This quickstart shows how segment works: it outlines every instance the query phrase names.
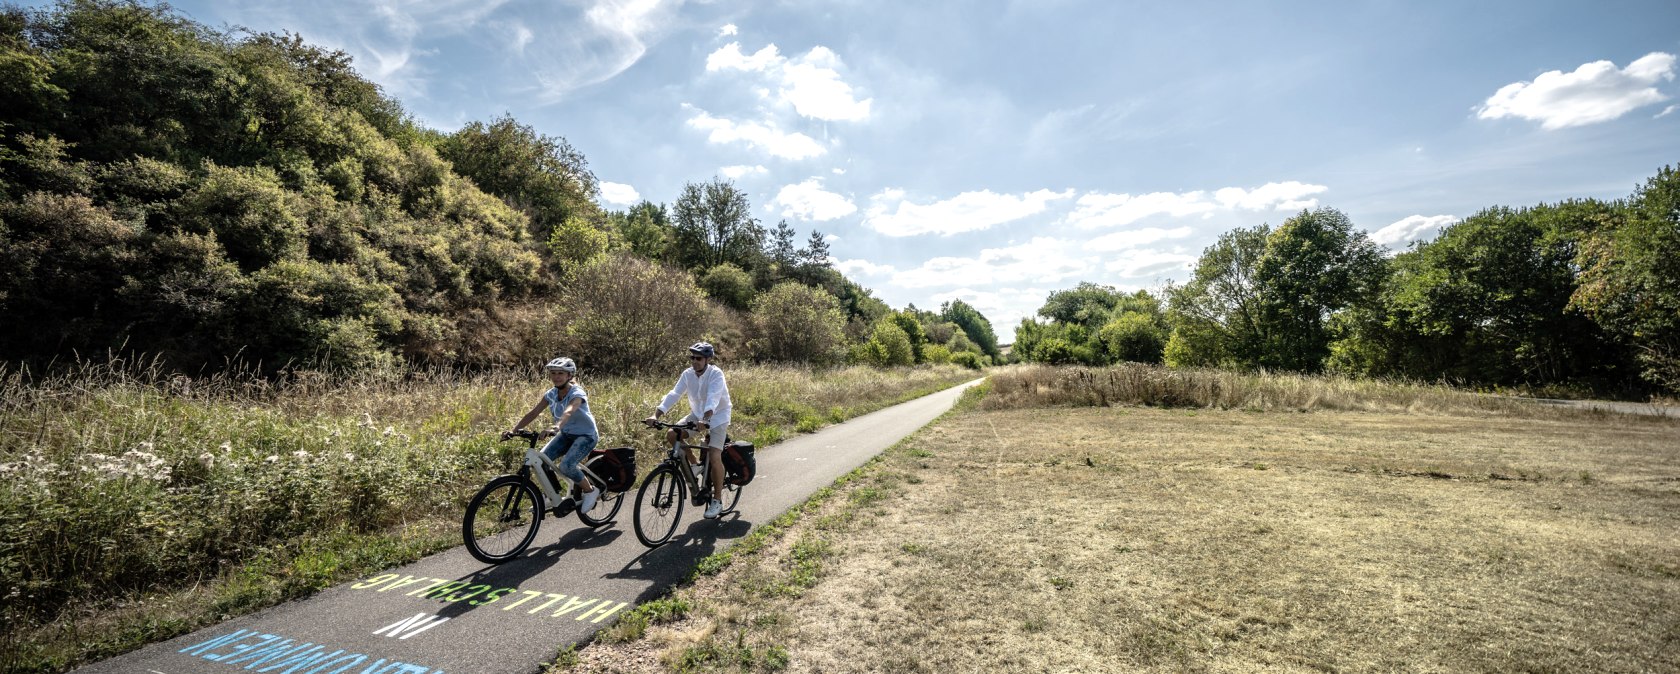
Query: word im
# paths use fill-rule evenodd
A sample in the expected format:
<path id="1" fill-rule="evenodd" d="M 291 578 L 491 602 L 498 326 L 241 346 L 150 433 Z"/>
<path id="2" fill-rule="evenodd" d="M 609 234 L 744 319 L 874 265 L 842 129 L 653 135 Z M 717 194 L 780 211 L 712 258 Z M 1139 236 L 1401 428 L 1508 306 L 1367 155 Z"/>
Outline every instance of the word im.
<path id="1" fill-rule="evenodd" d="M 425 666 L 378 658 L 359 670 L 371 657 L 360 653 L 349 653 L 341 649 L 327 651 L 328 646 L 305 642 L 297 645 L 291 638 L 241 629 L 182 649 L 178 652 L 229 665 L 244 664 L 244 669 L 282 674 L 422 674 L 445 674 Z"/>
<path id="2" fill-rule="evenodd" d="M 576 612 L 575 620 L 580 621 L 593 617 L 590 623 L 599 623 L 628 606 L 627 602 L 615 602 L 603 599 L 593 599 L 535 590 L 521 590 L 516 587 L 497 587 L 489 585 L 435 578 L 382 574 L 352 585 L 351 589 L 384 592 L 406 587 L 413 587 L 405 596 L 416 596 L 450 602 L 464 601 L 474 607 L 495 604 L 510 595 L 522 596 L 516 600 L 510 599 L 498 607 L 505 611 L 519 608 L 530 616 L 554 607 L 553 612 L 544 617 L 562 617 Z M 545 596 L 548 601 L 538 601 L 527 608 L 523 605 Z"/>

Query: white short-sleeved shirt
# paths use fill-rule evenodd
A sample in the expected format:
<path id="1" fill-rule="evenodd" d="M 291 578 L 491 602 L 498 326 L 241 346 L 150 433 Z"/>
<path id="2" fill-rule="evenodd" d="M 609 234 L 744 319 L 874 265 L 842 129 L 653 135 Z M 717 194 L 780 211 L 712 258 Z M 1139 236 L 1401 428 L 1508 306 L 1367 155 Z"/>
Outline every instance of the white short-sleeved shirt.
<path id="1" fill-rule="evenodd" d="M 730 422 L 731 401 L 724 375 L 715 365 L 708 365 L 703 373 L 697 375 L 692 367 L 684 369 L 673 389 L 665 396 L 658 409 L 661 414 L 670 410 L 681 396 L 686 394 L 693 414 L 696 418 L 703 418 L 706 411 L 711 411 L 713 415 L 709 423 L 716 428 Z"/>

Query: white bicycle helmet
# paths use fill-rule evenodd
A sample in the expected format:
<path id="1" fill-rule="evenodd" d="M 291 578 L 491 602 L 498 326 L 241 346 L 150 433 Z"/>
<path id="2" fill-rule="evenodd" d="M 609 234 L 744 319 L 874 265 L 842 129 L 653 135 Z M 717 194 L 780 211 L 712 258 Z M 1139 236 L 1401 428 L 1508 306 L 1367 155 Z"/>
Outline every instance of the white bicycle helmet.
<path id="1" fill-rule="evenodd" d="M 546 371 L 561 371 L 576 375 L 577 371 L 577 367 L 575 363 L 572 359 L 565 357 L 558 357 L 548 362 L 545 366 Z"/>

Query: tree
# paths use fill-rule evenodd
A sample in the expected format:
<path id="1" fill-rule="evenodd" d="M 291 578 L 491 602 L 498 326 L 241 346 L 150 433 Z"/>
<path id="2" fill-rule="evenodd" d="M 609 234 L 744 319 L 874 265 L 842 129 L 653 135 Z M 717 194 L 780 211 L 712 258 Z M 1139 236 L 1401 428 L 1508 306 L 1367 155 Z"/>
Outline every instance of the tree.
<path id="1" fill-rule="evenodd" d="M 1332 337 L 1327 324 L 1334 313 L 1357 303 L 1372 301 L 1383 271 L 1383 261 L 1374 244 L 1338 210 L 1322 208 L 1298 213 L 1274 231 L 1266 225 L 1228 232 L 1204 252 L 1189 283 L 1169 287 L 1169 322 L 1176 327 L 1164 351 L 1168 363 L 1176 365 L 1220 365 L 1247 368 L 1271 368 L 1318 372 L 1329 354 Z"/>
<path id="2" fill-rule="evenodd" d="M 797 263 L 798 255 L 794 243 L 795 231 L 784 219 L 779 221 L 772 233 L 766 253 L 770 260 L 785 269 L 791 267 Z"/>
<path id="3" fill-rule="evenodd" d="M 687 273 L 635 257 L 621 254 L 598 256 L 576 275 L 576 280 L 566 287 L 561 299 L 562 314 L 565 318 L 563 347 L 584 366 L 598 372 L 634 372 L 655 371 L 670 367 L 684 348 L 699 338 L 707 315 L 706 301 Z"/>
<path id="4" fill-rule="evenodd" d="M 669 249 L 674 236 L 665 207 L 644 200 L 624 212 L 615 212 L 608 215 L 608 222 L 616 234 L 614 245 L 628 250 L 637 256 L 656 261 L 666 260 L 669 256 Z"/>
<path id="5" fill-rule="evenodd" d="M 552 231 L 571 217 L 593 217 L 598 209 L 593 200 L 598 191 L 598 182 L 588 168 L 586 158 L 562 137 L 539 134 L 531 127 L 520 123 L 509 115 L 494 120 L 487 125 L 476 121 L 443 138 L 437 147 L 439 156 L 449 162 L 456 172 L 470 179 L 481 189 L 498 197 L 530 218 L 531 232 L 539 241 L 546 241 Z"/>
<path id="6" fill-rule="evenodd" d="M 1099 326 L 1106 322 L 1111 311 L 1127 298 L 1126 294 L 1112 287 L 1083 281 L 1074 289 L 1053 292 L 1048 296 L 1045 304 L 1038 310 L 1038 314 L 1054 321 L 1091 327 Z"/>
<path id="7" fill-rule="evenodd" d="M 745 193 L 726 180 L 715 178 L 704 184 L 686 183 L 672 213 L 675 249 L 671 257 L 689 269 L 704 269 L 728 262 L 744 269 L 756 269 L 764 230 L 751 215 L 751 209 Z"/>
<path id="8" fill-rule="evenodd" d="M 769 361 L 792 362 L 831 363 L 841 357 L 845 319 L 835 298 L 824 291 L 794 282 L 783 282 L 757 297 L 751 304 L 750 320 L 754 335 L 748 342 L 756 358 Z"/>
<path id="9" fill-rule="evenodd" d="M 1633 194 L 1626 221 L 1619 226 L 1599 229 L 1587 237 L 1576 262 L 1581 266 L 1580 284 L 1571 297 L 1571 305 L 1588 313 L 1598 324 L 1630 343 L 1637 351 L 1643 379 L 1680 392 L 1680 168 L 1665 166 Z"/>
<path id="10" fill-rule="evenodd" d="M 915 363 L 911 340 L 894 320 L 884 320 L 877 323 L 869 340 L 860 346 L 858 350 L 859 360 L 880 367 L 908 366 Z"/>
<path id="11" fill-rule="evenodd" d="M 920 322 L 913 313 L 906 312 L 891 312 L 885 318 L 895 324 L 904 333 L 912 351 L 912 363 L 926 362 L 924 348 L 928 340 Z"/>
<path id="12" fill-rule="evenodd" d="M 978 310 L 958 299 L 954 299 L 942 305 L 941 312 L 942 318 L 958 325 L 969 339 L 981 349 L 982 353 L 996 362 L 1001 360 L 1001 353 L 997 343 L 997 339 L 989 321 Z"/>
<path id="13" fill-rule="evenodd" d="M 1114 317 L 1097 331 L 1097 336 L 1107 362 L 1126 361 L 1148 363 L 1162 363 L 1167 335 L 1166 330 L 1148 315 L 1140 312 L 1125 312 Z"/>
<path id="14" fill-rule="evenodd" d="M 796 253 L 799 263 L 803 265 L 815 267 L 828 268 L 832 266 L 830 248 L 825 238 L 819 231 L 813 230 L 808 238 L 806 245 Z"/>

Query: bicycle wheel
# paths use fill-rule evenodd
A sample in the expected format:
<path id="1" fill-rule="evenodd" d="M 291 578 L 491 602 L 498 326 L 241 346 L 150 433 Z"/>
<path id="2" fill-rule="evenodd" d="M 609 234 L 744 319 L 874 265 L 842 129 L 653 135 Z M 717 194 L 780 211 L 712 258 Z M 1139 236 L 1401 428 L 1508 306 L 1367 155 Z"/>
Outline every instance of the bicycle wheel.
<path id="1" fill-rule="evenodd" d="M 634 529 L 639 540 L 648 547 L 656 547 L 668 541 L 678 524 L 684 505 L 684 488 L 680 475 L 670 465 L 662 465 L 648 474 L 638 491 L 633 516 Z"/>
<path id="2" fill-rule="evenodd" d="M 622 505 L 625 493 L 609 491 L 601 481 L 591 478 L 591 482 L 599 492 L 600 497 L 590 512 L 578 511 L 578 517 L 582 522 L 591 527 L 598 527 L 611 523 Z M 574 497 L 581 501 L 582 495 L 574 492 Z"/>
<path id="3" fill-rule="evenodd" d="M 723 506 L 719 513 L 720 517 L 726 514 L 734 513 L 740 499 L 744 486 L 729 484 L 725 483 L 723 490 Z"/>
<path id="4" fill-rule="evenodd" d="M 529 481 L 517 475 L 507 475 L 490 480 L 470 501 L 463 519 L 463 540 L 470 554 L 480 561 L 493 564 L 509 560 L 524 552 L 534 538 L 539 528 L 542 515 L 542 496 Z"/>

